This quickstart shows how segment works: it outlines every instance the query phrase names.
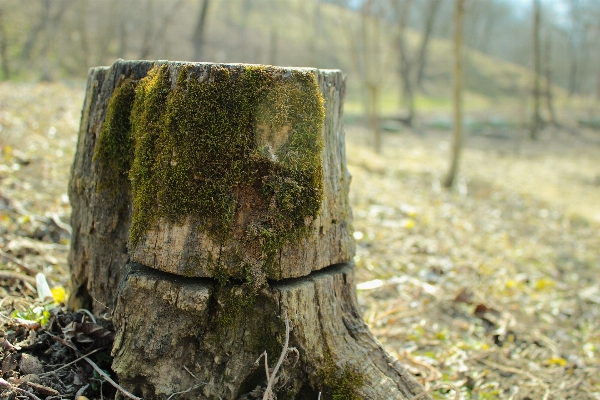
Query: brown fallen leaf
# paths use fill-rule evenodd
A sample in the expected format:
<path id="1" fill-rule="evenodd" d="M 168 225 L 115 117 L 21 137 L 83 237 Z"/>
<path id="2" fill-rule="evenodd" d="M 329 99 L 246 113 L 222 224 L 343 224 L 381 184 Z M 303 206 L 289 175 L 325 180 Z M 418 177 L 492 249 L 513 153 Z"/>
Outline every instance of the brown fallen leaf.
<path id="1" fill-rule="evenodd" d="M 473 293 L 467 288 L 462 288 L 460 292 L 455 296 L 454 302 L 460 303 L 471 304 L 472 304 L 473 300 Z"/>
<path id="2" fill-rule="evenodd" d="M 45 396 L 58 396 L 61 394 L 56 390 L 51 388 L 40 384 L 37 384 L 29 381 L 24 383 L 26 384 L 26 385 L 32 388 L 38 393 Z"/>

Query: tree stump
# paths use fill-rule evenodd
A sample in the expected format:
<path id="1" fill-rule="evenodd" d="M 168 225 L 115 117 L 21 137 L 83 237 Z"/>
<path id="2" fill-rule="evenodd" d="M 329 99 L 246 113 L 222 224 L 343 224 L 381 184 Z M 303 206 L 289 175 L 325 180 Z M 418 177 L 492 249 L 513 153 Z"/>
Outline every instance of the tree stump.
<path id="1" fill-rule="evenodd" d="M 114 293 L 125 265 L 129 260 L 182 276 L 246 279 L 251 274 L 258 285 L 269 279 L 300 277 L 330 265 L 350 260 L 355 251 L 350 226 L 351 210 L 348 201 L 349 174 L 346 169 L 341 122 L 341 99 L 344 93 L 342 72 L 235 65 L 135 62 L 118 61 L 112 66 L 90 69 L 77 150 L 69 191 L 72 207 L 73 242 L 69 260 L 73 274 L 71 306 L 92 306 L 95 311 L 113 307 Z"/>
<path id="2" fill-rule="evenodd" d="M 73 273 L 72 307 L 92 305 L 97 314 L 113 308 L 117 336 L 113 350 L 113 366 L 122 386 L 145 399 L 166 399 L 177 393 L 177 399 L 256 399 L 268 394 L 281 399 L 329 399 L 410 399 L 423 388 L 382 348 L 362 321 L 355 297 L 351 208 L 348 202 L 349 175 L 346 168 L 342 115 L 345 80 L 340 71 L 225 64 L 118 61 L 111 67 L 91 68 L 70 188 L 73 234 L 70 262 Z"/>

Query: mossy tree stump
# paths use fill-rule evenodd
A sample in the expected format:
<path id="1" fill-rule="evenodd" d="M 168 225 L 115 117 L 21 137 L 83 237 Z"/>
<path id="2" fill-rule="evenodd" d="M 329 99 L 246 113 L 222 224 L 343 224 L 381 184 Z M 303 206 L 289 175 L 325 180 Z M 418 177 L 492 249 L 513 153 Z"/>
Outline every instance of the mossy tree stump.
<path id="1" fill-rule="evenodd" d="M 360 316 L 355 297 L 351 212 L 348 202 L 349 175 L 346 168 L 341 120 L 345 82 L 341 71 L 198 63 L 119 61 L 110 67 L 91 68 L 70 187 L 73 239 L 70 260 L 73 290 L 70 307 L 91 306 L 96 314 L 112 309 L 117 330 L 113 367 L 124 387 L 146 399 L 165 399 L 177 392 L 178 399 L 261 398 L 267 382 L 264 365 L 254 363 L 266 351 L 271 369 L 277 361 L 286 338 L 286 320 L 293 328 L 287 338 L 295 351 L 289 353 L 279 369 L 273 389 L 278 398 L 301 399 L 332 398 L 409 399 L 423 390 L 372 336 Z"/>

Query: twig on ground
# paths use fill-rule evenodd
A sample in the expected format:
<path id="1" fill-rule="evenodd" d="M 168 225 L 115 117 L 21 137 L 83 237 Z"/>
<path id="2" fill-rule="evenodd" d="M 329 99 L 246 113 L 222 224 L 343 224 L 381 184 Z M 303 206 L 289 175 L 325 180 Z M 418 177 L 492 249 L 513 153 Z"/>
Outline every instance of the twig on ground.
<path id="1" fill-rule="evenodd" d="M 44 377 L 55 373 L 56 372 L 76 363 L 81 360 L 103 349 L 96 349 L 80 357 L 75 360 L 63 365 L 56 369 L 52 371 L 44 373 L 39 375 L 39 377 Z"/>
<path id="2" fill-rule="evenodd" d="M 411 398 L 410 400 L 416 400 L 421 399 L 428 395 L 434 391 L 439 389 L 443 387 L 450 387 L 455 393 L 455 400 L 459 400 L 460 396 L 459 395 L 459 390 L 453 385 L 449 383 L 440 383 L 432 388 L 417 395 Z"/>
<path id="3" fill-rule="evenodd" d="M 199 380 L 199 378 L 189 370 L 187 366 L 183 366 L 183 367 L 194 379 Z"/>
<path id="4" fill-rule="evenodd" d="M 25 384 L 30 387 L 33 388 L 36 392 L 45 396 L 58 396 L 61 394 L 56 390 L 54 389 L 44 385 L 34 383 L 30 381 L 25 382 Z"/>
<path id="5" fill-rule="evenodd" d="M 12 256 L 0 249 L 0 257 L 1 257 L 18 266 L 21 271 L 30 276 L 35 276 L 38 272 L 33 269 L 20 260 Z M 35 280 L 34 278 L 34 282 L 35 284 Z"/>
<path id="6" fill-rule="evenodd" d="M 268 365 L 268 356 L 266 351 L 264 351 L 255 362 L 255 365 L 258 366 L 259 364 L 260 359 L 264 356 L 265 362 L 265 368 L 267 381 L 271 380 L 270 379 L 270 377 Z"/>
<path id="7" fill-rule="evenodd" d="M 86 355 L 82 358 L 91 365 L 94 369 L 100 375 L 108 382 L 114 387 L 121 392 L 126 396 L 134 400 L 142 400 L 141 398 L 134 395 L 129 392 L 116 383 L 114 380 L 99 367 L 90 359 Z"/>
<path id="8" fill-rule="evenodd" d="M 206 384 L 206 382 L 200 382 L 186 390 L 178 392 L 172 393 L 166 400 L 170 400 L 173 396 L 181 394 L 187 393 L 197 388 Z M 183 366 L 183 367 L 194 379 L 199 380 L 199 379 L 195 374 L 191 372 L 187 366 Z"/>
<path id="9" fill-rule="evenodd" d="M 83 395 L 83 394 L 87 389 L 87 388 L 91 385 L 87 384 L 86 385 L 81 387 L 76 393 L 74 397 L 75 400 L 79 399 L 79 397 Z"/>
<path id="10" fill-rule="evenodd" d="M 30 283 L 30 284 L 35 285 L 36 283 L 36 279 L 30 276 L 22 274 L 17 272 L 7 271 L 2 270 L 1 272 L 0 270 L 0 279 L 6 280 L 11 279 L 15 280 L 19 280 Z"/>
<path id="11" fill-rule="evenodd" d="M 488 360 L 481 359 L 476 361 L 478 361 L 491 367 L 508 372 L 519 374 L 527 376 L 531 379 L 538 382 L 545 390 L 548 390 L 548 386 L 542 379 L 537 377 L 529 372 L 519 369 L 502 365 Z"/>
<path id="12" fill-rule="evenodd" d="M 0 347 L 6 350 L 20 350 L 20 347 L 15 346 L 11 344 L 8 340 L 4 338 L 0 338 Z"/>
<path id="13" fill-rule="evenodd" d="M 83 309 L 79 309 L 75 311 L 78 312 L 83 312 L 87 314 L 95 325 L 97 323 L 96 320 L 96 319 L 92 313 L 88 310 L 81 308 Z"/>
<path id="14" fill-rule="evenodd" d="M 205 382 L 201 382 L 191 387 L 186 390 L 178 392 L 172 393 L 167 399 L 167 400 L 171 400 L 172 397 L 176 395 L 187 393 L 193 390 L 206 384 Z"/>
<path id="15" fill-rule="evenodd" d="M 89 358 L 86 356 L 79 357 L 84 360 L 93 367 L 96 372 L 100 375 L 108 382 L 114 387 L 121 392 L 126 396 L 134 400 L 141 400 L 143 399 L 132 394 L 118 384 Z M 70 348 L 73 349 L 78 356 L 80 355 L 79 350 L 71 343 L 57 336 L 48 333 L 53 339 Z"/>
<path id="16" fill-rule="evenodd" d="M 263 400 L 271 400 L 274 398 L 273 393 L 273 387 L 278 379 L 277 374 L 287 355 L 289 351 L 295 351 L 295 348 L 289 348 L 289 337 L 291 329 L 291 323 L 286 314 L 284 317 L 286 329 L 286 333 L 283 348 L 278 361 L 271 374 L 269 376 L 269 371 L 267 359 L 267 355 L 266 351 L 257 359 L 256 363 L 258 363 L 263 356 L 265 357 L 265 368 L 267 379 L 267 388 L 266 388 L 263 396 Z"/>
<path id="17" fill-rule="evenodd" d="M 40 398 L 29 392 L 25 390 L 15 386 L 11 384 L 2 378 L 0 378 L 0 388 L 14 390 L 20 393 L 30 397 L 35 400 L 41 400 Z"/>

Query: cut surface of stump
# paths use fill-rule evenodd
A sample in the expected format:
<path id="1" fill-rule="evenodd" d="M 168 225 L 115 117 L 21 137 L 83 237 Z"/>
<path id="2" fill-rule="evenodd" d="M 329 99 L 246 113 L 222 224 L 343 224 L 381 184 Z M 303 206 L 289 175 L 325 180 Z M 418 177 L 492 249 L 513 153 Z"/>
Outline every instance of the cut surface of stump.
<path id="1" fill-rule="evenodd" d="M 114 298 L 114 287 L 126 262 L 132 261 L 171 273 L 192 277 L 264 281 L 302 276 L 333 264 L 349 261 L 355 252 L 351 235 L 351 212 L 348 202 L 349 175 L 345 163 L 341 108 L 346 83 L 341 71 L 224 64 L 118 61 L 112 67 L 91 68 L 70 187 L 74 234 L 70 262 L 76 294 L 72 302 L 94 298 L 110 307 Z"/>
<path id="2" fill-rule="evenodd" d="M 289 346 L 296 349 L 287 355 L 274 388 L 278 399 L 317 399 L 320 391 L 323 399 L 410 399 L 424 390 L 403 367 L 381 347 L 361 318 L 356 299 L 353 264 L 339 264 L 311 274 L 306 277 L 275 282 L 255 295 L 238 286 L 221 286 L 213 280 L 185 278 L 167 274 L 137 264 L 131 265 L 119 292 L 115 321 L 118 331 L 113 352 L 113 369 L 119 376 L 120 384 L 133 393 L 145 399 L 163 399 L 179 391 L 178 399 L 262 399 L 262 390 L 267 387 L 264 359 L 256 362 L 266 350 L 269 367 L 273 368 L 280 356 L 286 335 L 285 318 L 291 323 Z"/>

